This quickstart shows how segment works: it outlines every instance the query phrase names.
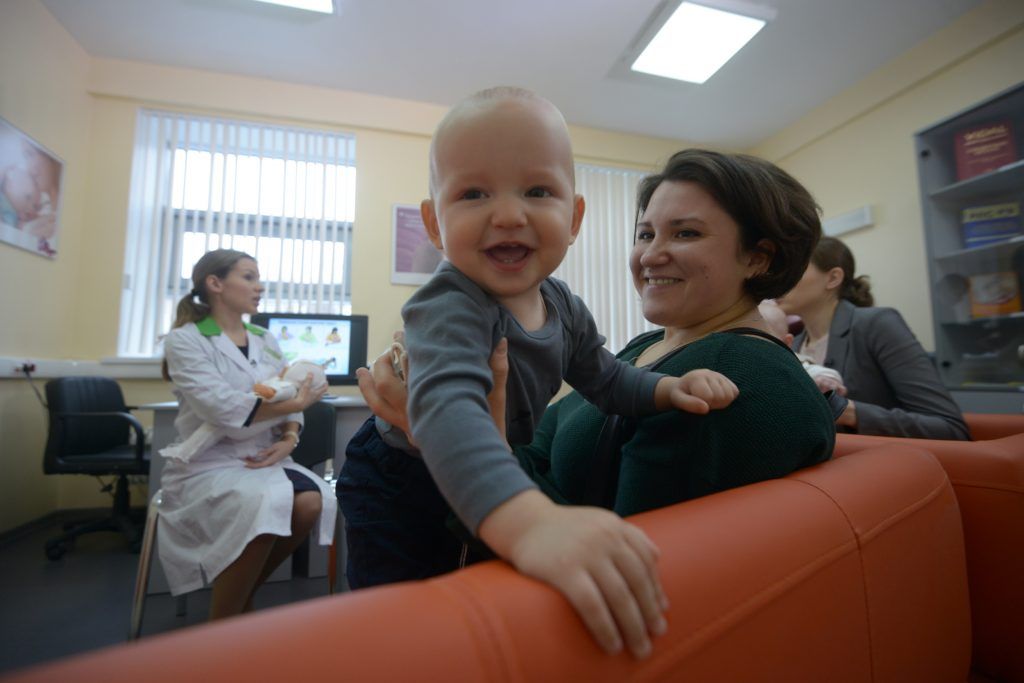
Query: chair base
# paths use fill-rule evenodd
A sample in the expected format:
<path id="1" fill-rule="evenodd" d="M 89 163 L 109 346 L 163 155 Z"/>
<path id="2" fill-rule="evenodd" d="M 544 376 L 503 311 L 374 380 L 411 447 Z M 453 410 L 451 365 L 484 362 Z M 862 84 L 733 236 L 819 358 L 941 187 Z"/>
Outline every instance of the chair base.
<path id="1" fill-rule="evenodd" d="M 45 552 L 48 559 L 55 561 L 60 559 L 67 551 L 76 538 L 84 534 L 100 531 L 113 531 L 122 533 L 127 539 L 133 552 L 138 552 L 141 542 L 141 528 L 136 515 L 131 509 L 127 475 L 119 475 L 116 485 L 112 510 L 110 516 L 104 518 L 73 523 L 64 527 L 65 533 L 47 540 L 45 546 Z"/>

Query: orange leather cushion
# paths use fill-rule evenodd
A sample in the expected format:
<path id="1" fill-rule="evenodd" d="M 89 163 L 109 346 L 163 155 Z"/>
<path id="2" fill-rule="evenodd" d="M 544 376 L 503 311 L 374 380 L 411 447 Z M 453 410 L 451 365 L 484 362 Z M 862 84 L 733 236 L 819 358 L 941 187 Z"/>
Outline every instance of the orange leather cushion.
<path id="1" fill-rule="evenodd" d="M 963 525 L 972 611 L 973 643 L 973 667 L 999 680 L 1024 681 L 1024 433 L 989 441 L 971 442 L 909 439 L 842 434 L 838 436 L 835 454 L 841 456 L 888 444 L 902 444 L 926 449 L 934 454 L 948 474 L 959 502 Z"/>

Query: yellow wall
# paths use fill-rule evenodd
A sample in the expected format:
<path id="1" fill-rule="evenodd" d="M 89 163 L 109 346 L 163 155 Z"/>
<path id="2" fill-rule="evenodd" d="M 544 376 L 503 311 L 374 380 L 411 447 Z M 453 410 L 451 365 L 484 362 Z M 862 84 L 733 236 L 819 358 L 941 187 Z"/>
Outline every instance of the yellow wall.
<path id="1" fill-rule="evenodd" d="M 426 156 L 431 132 L 445 110 L 440 106 L 231 75 L 88 57 L 37 0 L 4 0 L 0 13 L 0 114 L 52 149 L 66 161 L 67 175 L 59 256 L 54 262 L 0 245 L 0 271 L 5 285 L 31 282 L 32 300 L 0 300 L 0 356 L 94 359 L 115 356 L 134 120 L 140 105 L 347 131 L 356 135 L 357 185 L 352 291 L 353 311 L 371 316 L 369 350 L 383 349 L 400 321 L 400 308 L 414 288 L 391 285 L 389 266 L 392 204 L 420 202 L 427 189 Z M 84 477 L 43 477 L 40 466 L 46 427 L 45 415 L 23 380 L 0 380 L 0 430 L 8 473 L 0 481 L 0 533 L 55 509 L 107 505 L 109 499 L 97 494 L 94 480 Z M 579 160 L 651 169 L 685 143 L 575 127 L 571 131 Z M 129 404 L 171 399 L 167 385 L 152 379 L 121 381 Z"/>
<path id="2" fill-rule="evenodd" d="M 65 163 L 60 257 L 53 261 L 0 244 L 1 319 L 10 321 L 0 326 L 0 355 L 30 352 L 40 357 L 66 357 L 74 352 L 74 340 L 68 335 L 74 318 L 76 291 L 83 273 L 78 253 L 87 248 L 85 217 L 88 189 L 89 136 L 92 107 L 86 91 L 89 57 L 36 0 L 6 1 L 0 11 L 0 116 L 52 149 Z M 5 470 L 0 482 L 0 531 L 32 519 L 58 507 L 58 486 L 55 479 L 42 477 L 41 464 L 46 425 L 45 414 L 25 381 L 0 380 L 0 458 Z"/>
<path id="3" fill-rule="evenodd" d="M 875 226 L 842 236 L 856 255 L 858 273 L 870 274 L 878 304 L 898 308 L 927 349 L 934 346 L 922 218 L 913 139 L 913 133 L 1024 80 L 1024 4 L 1016 0 L 1000 0 L 986 3 L 751 150 L 783 166 L 808 186 L 824 209 L 825 218 L 869 204 L 875 209 Z"/>

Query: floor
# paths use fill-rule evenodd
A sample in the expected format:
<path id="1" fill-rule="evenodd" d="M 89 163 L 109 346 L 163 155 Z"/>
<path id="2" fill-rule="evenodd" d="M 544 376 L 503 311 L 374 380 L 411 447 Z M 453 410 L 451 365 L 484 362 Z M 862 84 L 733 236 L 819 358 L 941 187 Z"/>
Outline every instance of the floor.
<path id="1" fill-rule="evenodd" d="M 133 590 L 139 555 L 131 553 L 123 537 L 113 532 L 100 532 L 82 536 L 65 556 L 57 561 L 49 561 L 43 552 L 46 539 L 60 533 L 62 520 L 56 520 L 0 545 L 0 674 L 10 670 L 124 642 L 128 634 Z M 185 616 L 176 616 L 176 600 L 167 594 L 149 596 L 146 603 L 141 637 L 171 631 L 205 622 L 210 592 L 201 591 L 188 596 Z M 264 585 L 254 599 L 256 610 L 327 595 L 327 579 L 297 577 L 290 580 Z"/>

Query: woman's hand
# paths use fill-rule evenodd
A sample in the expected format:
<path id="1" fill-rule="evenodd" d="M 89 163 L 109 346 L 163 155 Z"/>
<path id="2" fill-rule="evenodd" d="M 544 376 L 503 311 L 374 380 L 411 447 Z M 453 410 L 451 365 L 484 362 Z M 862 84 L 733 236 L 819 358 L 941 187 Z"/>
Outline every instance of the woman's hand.
<path id="1" fill-rule="evenodd" d="M 408 390 L 404 382 L 395 371 L 392 351 L 390 348 L 373 361 L 369 369 L 361 368 L 356 371 L 360 391 L 373 413 L 410 436 L 410 426 L 407 411 Z M 506 386 L 508 371 L 507 340 L 502 338 L 491 355 L 490 363 L 493 379 L 493 387 L 487 398 L 492 418 L 501 434 L 505 435 L 505 422 Z M 398 331 L 393 334 L 394 341 L 404 345 L 404 332 Z M 402 369 L 408 375 L 408 365 L 406 360 Z"/>
<path id="2" fill-rule="evenodd" d="M 836 425 L 847 427 L 856 430 L 858 426 L 858 420 L 856 410 L 856 405 L 853 400 L 849 400 L 844 411 L 836 421 Z"/>
<path id="3" fill-rule="evenodd" d="M 406 405 L 407 397 L 407 388 L 404 381 L 396 374 L 393 362 L 392 349 L 390 348 L 375 359 L 369 369 L 359 368 L 356 372 L 359 389 L 371 410 L 374 414 L 409 435 L 410 431 Z M 398 331 L 393 334 L 394 341 L 404 343 L 404 332 Z M 407 374 L 407 363 L 404 370 Z"/>
<path id="4" fill-rule="evenodd" d="M 306 377 L 299 386 L 296 395 L 293 399 L 295 408 L 292 412 L 301 412 L 318 401 L 325 395 L 327 388 L 326 384 L 314 389 L 312 385 L 313 376 L 312 373 L 307 373 Z"/>
<path id="5" fill-rule="evenodd" d="M 286 436 L 271 445 L 271 446 L 260 451 L 256 455 L 245 458 L 247 468 L 254 469 L 269 467 L 288 457 L 292 452 L 296 445 L 296 441 L 290 437 Z"/>
<path id="6" fill-rule="evenodd" d="M 847 389 L 842 380 L 825 374 L 818 374 L 813 377 L 815 384 L 822 393 L 826 393 L 831 390 L 835 390 L 840 396 L 847 396 Z"/>
<path id="7" fill-rule="evenodd" d="M 609 511 L 597 508 L 557 506 L 538 491 L 531 490 L 518 494 L 499 506 L 485 518 L 479 529 L 480 536 L 493 550 L 523 573 L 552 585 L 568 599 L 600 646 L 608 653 L 619 653 L 624 643 L 636 658 L 645 658 L 651 651 L 650 636 L 662 635 L 668 626 L 662 613 L 669 607 L 656 572 L 659 550 L 641 530 Z"/>

